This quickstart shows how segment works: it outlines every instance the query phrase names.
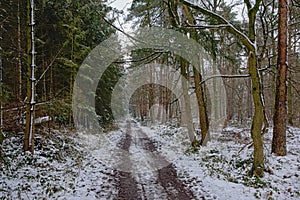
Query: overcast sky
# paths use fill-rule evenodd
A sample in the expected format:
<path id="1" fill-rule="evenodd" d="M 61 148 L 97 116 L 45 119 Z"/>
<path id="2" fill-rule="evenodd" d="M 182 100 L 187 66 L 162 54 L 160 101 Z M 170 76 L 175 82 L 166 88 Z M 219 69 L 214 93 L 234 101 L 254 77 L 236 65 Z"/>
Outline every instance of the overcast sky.
<path id="1" fill-rule="evenodd" d="M 109 5 L 112 7 L 119 9 L 117 10 L 121 10 L 125 11 L 130 7 L 132 0 L 110 0 L 108 4 Z M 110 3 L 111 2 L 113 3 Z"/>

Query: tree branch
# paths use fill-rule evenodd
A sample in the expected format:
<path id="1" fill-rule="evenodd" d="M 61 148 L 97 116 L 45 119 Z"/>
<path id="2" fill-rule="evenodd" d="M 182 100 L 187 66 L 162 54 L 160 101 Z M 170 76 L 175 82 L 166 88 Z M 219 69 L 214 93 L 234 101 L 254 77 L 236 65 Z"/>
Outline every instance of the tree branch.
<path id="1" fill-rule="evenodd" d="M 256 14 L 258 12 L 260 4 L 261 4 L 262 0 L 256 0 L 255 5 L 254 4 L 253 8 L 252 8 L 248 11 L 251 11 L 255 13 Z"/>
<path id="2" fill-rule="evenodd" d="M 244 0 L 245 3 L 249 11 L 252 7 L 252 5 L 250 1 L 251 0 Z"/>
<path id="3" fill-rule="evenodd" d="M 54 57 L 50 63 L 41 75 L 37 80 L 35 84 L 36 86 L 42 78 L 43 78 L 46 73 L 52 66 L 58 56 L 61 52 L 64 47 L 64 45 L 63 45 L 56 55 Z"/>
<path id="4" fill-rule="evenodd" d="M 116 61 L 112 63 L 119 64 L 128 63 L 132 63 L 141 62 L 146 60 L 150 58 L 151 58 L 151 62 L 152 61 L 154 57 L 154 60 L 159 57 L 164 53 L 167 53 L 163 51 L 158 51 L 160 52 L 154 52 L 151 54 L 139 59 L 135 60 L 134 59 L 130 60 Z"/>
<path id="5" fill-rule="evenodd" d="M 203 14 L 211 17 L 217 20 L 219 23 L 226 24 L 229 26 L 225 28 L 229 31 L 228 32 L 234 35 L 241 40 L 241 41 L 249 51 L 251 51 L 255 52 L 256 48 L 254 43 L 243 33 L 240 31 L 235 27 L 227 20 L 221 16 L 216 13 L 201 7 L 202 6 L 197 5 L 186 0 L 180 0 L 182 3 L 190 7 L 199 11 Z"/>
<path id="6" fill-rule="evenodd" d="M 224 24 L 212 25 L 192 25 L 187 22 L 186 23 L 188 26 L 188 28 L 204 29 L 215 29 L 228 28 L 229 26 L 228 24 Z"/>
<path id="7" fill-rule="evenodd" d="M 200 83 L 201 84 L 203 84 L 209 80 L 215 78 L 246 78 L 250 77 L 250 74 L 241 74 L 239 75 L 213 75 L 207 78 Z"/>

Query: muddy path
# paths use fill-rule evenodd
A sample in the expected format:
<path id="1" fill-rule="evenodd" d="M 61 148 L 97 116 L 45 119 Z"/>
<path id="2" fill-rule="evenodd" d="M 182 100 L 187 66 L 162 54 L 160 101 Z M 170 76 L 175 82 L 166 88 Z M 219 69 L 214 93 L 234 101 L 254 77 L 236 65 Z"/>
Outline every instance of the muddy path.
<path id="1" fill-rule="evenodd" d="M 115 176 L 116 184 L 118 192 L 117 199 L 132 199 L 151 200 L 160 199 L 158 200 L 168 199 L 172 200 L 177 199 L 183 200 L 196 199 L 192 192 L 178 177 L 177 172 L 174 166 L 161 156 L 158 154 L 155 142 L 148 138 L 146 133 L 141 130 L 135 122 L 131 121 L 126 121 L 126 131 L 124 136 L 117 146 L 123 150 L 128 152 L 130 156 L 123 156 L 120 160 L 120 166 Z M 139 162 L 138 158 L 135 158 L 134 155 L 137 151 L 143 163 L 135 166 L 135 162 Z M 144 169 L 137 169 L 136 166 L 142 166 L 144 165 L 148 167 Z M 122 167 L 127 170 L 121 171 Z"/>

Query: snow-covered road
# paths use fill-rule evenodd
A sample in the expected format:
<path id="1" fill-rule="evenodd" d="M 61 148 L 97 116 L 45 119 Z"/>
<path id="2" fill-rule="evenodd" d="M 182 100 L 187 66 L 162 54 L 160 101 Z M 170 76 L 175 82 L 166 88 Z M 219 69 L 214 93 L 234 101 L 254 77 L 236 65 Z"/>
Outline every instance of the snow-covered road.
<path id="1" fill-rule="evenodd" d="M 180 199 L 185 200 L 192 199 L 196 199 L 191 191 L 178 179 L 176 170 L 173 165 L 166 160 L 158 153 L 154 143 L 137 125 L 137 124 L 131 121 L 127 121 L 125 138 L 124 136 L 117 146 L 121 147 L 125 151 L 129 152 L 129 157 L 121 157 L 117 159 L 122 160 L 121 165 L 117 174 L 118 186 L 118 199 Z M 122 171 L 122 166 L 131 167 L 130 173 Z"/>

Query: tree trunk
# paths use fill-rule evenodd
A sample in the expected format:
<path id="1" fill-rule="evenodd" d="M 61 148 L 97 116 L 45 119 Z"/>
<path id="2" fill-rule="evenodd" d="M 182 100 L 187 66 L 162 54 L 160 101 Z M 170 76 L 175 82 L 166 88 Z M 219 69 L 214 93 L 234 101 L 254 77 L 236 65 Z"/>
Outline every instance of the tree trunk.
<path id="1" fill-rule="evenodd" d="M 201 85 L 202 79 L 202 77 L 200 71 L 200 63 L 199 61 L 197 62 L 195 63 L 199 63 L 199 66 L 193 66 L 194 81 L 195 87 L 195 91 L 197 99 L 199 116 L 199 121 L 201 132 L 201 145 L 206 145 L 206 144 L 209 139 L 209 125 L 207 111 L 205 99 L 204 89 L 202 83 Z M 191 13 L 189 9 L 185 4 L 184 6 L 184 13 L 185 13 L 189 23 L 193 25 L 195 25 L 195 20 Z M 192 39 L 197 40 L 196 36 L 196 32 L 193 30 L 191 30 L 191 34 L 190 34 Z M 215 106 L 217 106 L 216 103 Z M 214 62 L 215 64 L 215 59 Z"/>
<path id="2" fill-rule="evenodd" d="M 188 91 L 187 80 L 183 78 L 181 79 L 183 95 L 184 99 L 185 111 L 185 116 L 188 132 L 189 138 L 192 145 L 195 145 L 196 143 L 196 139 L 194 133 L 194 129 L 192 116 L 191 109 L 190 97 L 188 93 Z M 186 78 L 188 76 L 186 72 L 187 71 L 188 63 L 188 62 L 182 59 L 181 59 L 180 65 L 181 63 L 181 75 Z"/>
<path id="3" fill-rule="evenodd" d="M 252 121 L 251 132 L 251 136 L 253 141 L 254 149 L 254 159 L 253 163 L 252 170 L 253 175 L 260 177 L 264 176 L 263 175 L 264 160 L 263 147 L 263 141 L 262 137 L 263 133 L 263 124 L 266 123 L 266 118 L 264 110 L 264 106 L 262 94 L 262 88 L 261 79 L 259 75 L 258 68 L 258 61 L 255 47 L 253 50 L 249 49 L 248 56 L 249 73 L 250 73 L 252 85 L 252 95 L 254 106 L 254 115 Z M 246 5 L 248 6 L 249 28 L 249 38 L 254 44 L 256 40 L 255 26 L 256 14 L 258 10 L 261 1 L 257 0 L 254 6 Z"/>
<path id="4" fill-rule="evenodd" d="M 296 40 L 296 32 L 297 30 L 292 26 L 288 26 L 288 52 L 288 66 L 290 70 L 288 70 L 288 83 L 287 94 L 288 108 L 287 106 L 288 112 L 287 110 L 288 114 L 287 115 L 288 125 L 292 126 L 295 124 L 293 123 L 294 117 L 294 109 L 296 110 L 294 107 L 293 91 L 292 80 L 294 80 L 292 70 L 296 68 L 297 62 L 296 55 L 295 55 L 297 51 L 296 46 L 297 45 L 293 45 L 293 38 L 295 42 Z M 289 9 L 288 19 L 290 24 L 291 23 L 293 22 L 293 9 L 291 5 L 288 9 Z M 290 0 L 288 1 L 291 2 Z"/>
<path id="5" fill-rule="evenodd" d="M 252 84 L 252 96 L 254 104 L 254 114 L 252 122 L 251 131 L 251 136 L 253 141 L 254 149 L 254 159 L 252 169 L 253 174 L 259 177 L 263 176 L 264 157 L 263 150 L 262 130 L 264 119 L 264 110 L 262 98 L 261 94 L 262 90 L 261 86 L 260 79 L 257 68 L 257 60 L 256 56 L 254 52 L 250 52 L 250 54 L 248 60 L 249 68 L 249 72 L 251 76 Z"/>
<path id="6" fill-rule="evenodd" d="M 277 73 L 276 88 L 275 107 L 275 111 L 273 119 L 274 127 L 273 132 L 272 149 L 272 153 L 273 153 L 279 156 L 286 156 L 286 130 L 287 110 L 286 106 L 287 96 L 287 84 L 286 86 L 288 68 L 287 63 L 287 4 L 287 0 L 279 0 L 278 10 L 279 12 L 279 16 L 278 39 L 278 48 Z"/>
<path id="7" fill-rule="evenodd" d="M 206 107 L 206 103 L 204 97 L 204 91 L 201 84 L 202 80 L 202 77 L 198 70 L 194 68 L 195 87 L 195 91 L 197 98 L 199 113 L 199 119 L 201 131 L 201 145 L 206 145 L 206 144 L 209 139 L 209 125 Z"/>
<path id="8" fill-rule="evenodd" d="M 32 155 L 34 152 L 34 121 L 35 99 L 35 66 L 35 48 L 34 27 L 35 24 L 34 19 L 34 0 L 30 0 L 29 2 L 28 0 L 28 11 L 29 9 L 28 16 L 29 25 L 28 34 L 28 72 L 27 95 L 27 99 L 26 120 L 26 127 L 24 141 L 24 151 L 31 151 Z"/>
<path id="9" fill-rule="evenodd" d="M 18 2 L 17 20 L 18 18 L 18 81 L 18 92 L 17 97 L 19 104 L 22 100 L 22 68 L 22 58 L 21 41 L 21 28 L 20 11 L 20 0 Z M 20 113 L 20 118 L 21 116 L 21 111 Z"/>
<path id="10" fill-rule="evenodd" d="M 19 104 L 18 112 L 19 120 L 23 119 L 22 118 L 22 105 L 23 107 L 22 100 L 22 56 L 21 39 L 21 24 L 20 7 L 20 0 L 19 0 L 17 6 L 17 21 L 18 27 L 17 34 L 18 56 L 18 63 L 17 67 L 18 73 L 17 85 L 18 87 L 17 92 L 17 96 L 18 106 Z"/>
<path id="11" fill-rule="evenodd" d="M 153 70 L 151 66 L 150 68 L 150 73 L 149 71 L 150 75 L 150 79 L 149 92 L 149 97 L 148 101 L 150 118 L 151 120 L 151 124 L 154 124 L 155 123 L 154 110 L 153 106 L 155 102 L 154 101 L 154 88 L 155 86 L 153 82 Z"/>
<path id="12" fill-rule="evenodd" d="M 0 97 L 2 97 L 3 93 L 3 86 L 2 88 L 3 80 L 3 76 L 2 78 L 3 73 L 2 58 L 2 53 L 0 50 Z M 3 120 L 2 105 L 2 101 L 0 98 L 0 144 L 1 144 L 4 138 L 3 135 L 2 131 L 3 129 Z"/>

